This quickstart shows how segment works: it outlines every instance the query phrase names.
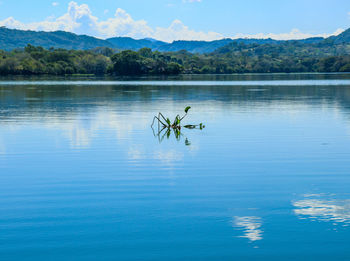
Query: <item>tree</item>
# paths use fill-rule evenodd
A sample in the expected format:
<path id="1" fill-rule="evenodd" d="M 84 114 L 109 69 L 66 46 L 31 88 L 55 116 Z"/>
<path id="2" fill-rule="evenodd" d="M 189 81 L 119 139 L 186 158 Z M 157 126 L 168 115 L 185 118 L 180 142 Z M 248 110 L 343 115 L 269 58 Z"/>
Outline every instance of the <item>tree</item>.
<path id="1" fill-rule="evenodd" d="M 129 50 L 128 51 L 124 51 L 120 53 L 118 53 L 112 56 L 111 59 L 114 64 L 114 72 L 118 75 L 137 75 L 142 74 L 142 67 L 141 58 L 140 56 L 137 52 Z"/>

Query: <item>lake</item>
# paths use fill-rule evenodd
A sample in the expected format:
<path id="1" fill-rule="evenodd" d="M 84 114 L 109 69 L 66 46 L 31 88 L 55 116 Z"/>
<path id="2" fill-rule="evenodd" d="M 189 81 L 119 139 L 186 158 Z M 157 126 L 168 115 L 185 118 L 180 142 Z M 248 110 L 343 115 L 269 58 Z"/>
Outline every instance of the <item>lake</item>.
<path id="1" fill-rule="evenodd" d="M 350 260 L 350 74 L 268 74 L 263 75 L 236 75 L 184 76 L 165 78 L 50 78 L 0 78 L 0 260 L 160 260 Z M 184 123 L 204 123 L 207 127 L 202 130 L 182 129 L 178 140 L 172 133 L 169 137 L 151 129 L 152 118 L 159 112 L 172 118 L 181 113 L 187 105 L 192 107 Z"/>

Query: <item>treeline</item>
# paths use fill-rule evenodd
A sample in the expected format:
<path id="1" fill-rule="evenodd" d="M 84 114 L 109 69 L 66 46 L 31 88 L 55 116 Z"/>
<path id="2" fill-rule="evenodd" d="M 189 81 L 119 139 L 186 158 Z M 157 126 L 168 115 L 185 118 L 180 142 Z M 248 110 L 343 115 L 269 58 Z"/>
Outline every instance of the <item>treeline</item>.
<path id="1" fill-rule="evenodd" d="M 138 52 L 129 50 L 114 54 L 111 58 L 113 65 L 113 69 L 110 73 L 118 75 L 174 75 L 182 73 L 184 70 L 183 66 L 181 65 L 181 61 L 177 59 L 175 55 L 162 53 L 158 52 L 159 51 L 153 52 L 148 48 L 141 48 Z"/>
<path id="2" fill-rule="evenodd" d="M 53 49 L 47 50 L 41 47 L 36 47 L 29 45 L 23 50 L 15 50 L 8 52 L 0 51 L 0 75 L 42 75 L 46 74 L 51 75 L 80 74 L 91 74 L 102 75 L 107 73 L 108 69 L 111 65 L 110 59 L 104 55 L 95 53 L 91 51 L 82 51 L 58 49 Z"/>
<path id="3" fill-rule="evenodd" d="M 305 44 L 291 41 L 283 44 L 255 44 L 233 43 L 221 48 L 210 54 L 195 54 L 185 51 L 162 53 L 157 51 L 153 52 L 148 48 L 143 48 L 138 51 L 125 51 L 119 52 L 109 48 L 98 48 L 87 51 L 83 51 L 59 49 L 46 49 L 29 45 L 23 50 L 14 50 L 10 52 L 0 51 L 0 75 L 69 75 L 73 74 L 116 75 L 174 75 L 183 73 L 190 74 L 220 74 L 243 73 L 314 72 L 350 72 L 350 45 Z"/>
<path id="4" fill-rule="evenodd" d="M 200 68 L 208 73 L 213 73 L 212 67 L 216 67 L 215 73 L 245 73 L 243 72 L 255 73 L 306 72 L 350 72 L 350 44 L 340 44 L 336 45 L 332 44 L 322 43 L 309 44 L 296 41 L 289 41 L 278 44 L 249 44 L 233 43 L 219 49 L 206 57 L 210 60 L 209 65 L 205 65 Z"/>
<path id="5" fill-rule="evenodd" d="M 133 75 L 152 74 L 156 75 L 177 74 L 183 72 L 182 66 L 176 62 L 177 60 L 168 55 L 165 55 L 159 52 L 152 52 L 151 49 L 143 48 L 137 52 L 133 51 L 129 51 L 117 52 L 110 48 L 97 48 L 89 51 L 85 51 L 58 49 L 51 49 L 47 50 L 41 47 L 37 47 L 29 45 L 22 50 L 14 50 L 10 52 L 0 51 L 0 75 L 60 75 L 83 74 L 106 75 L 104 74 L 119 75 Z"/>

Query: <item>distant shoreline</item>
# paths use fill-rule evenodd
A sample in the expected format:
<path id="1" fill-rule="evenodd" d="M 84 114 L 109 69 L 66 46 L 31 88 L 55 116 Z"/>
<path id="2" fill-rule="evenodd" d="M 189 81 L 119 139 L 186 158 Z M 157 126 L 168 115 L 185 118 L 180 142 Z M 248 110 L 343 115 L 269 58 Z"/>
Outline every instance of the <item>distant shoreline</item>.
<path id="1" fill-rule="evenodd" d="M 116 52 L 109 48 L 100 48 L 86 51 L 78 50 L 52 49 L 48 50 L 41 47 L 29 45 L 22 50 L 4 51 L 0 49 L 0 75 L 6 76 L 13 75 L 59 75 L 64 76 L 68 75 L 135 76 L 163 76 L 197 74 L 210 74 L 214 75 L 260 73 L 338 73 L 350 72 L 350 45 L 344 44 L 303 44 L 290 42 L 282 44 L 266 44 L 262 45 L 256 44 L 230 44 L 209 54 L 195 54 L 184 51 L 174 52 L 163 52 L 153 51 L 149 48 L 143 48 L 138 51 L 129 50 Z"/>

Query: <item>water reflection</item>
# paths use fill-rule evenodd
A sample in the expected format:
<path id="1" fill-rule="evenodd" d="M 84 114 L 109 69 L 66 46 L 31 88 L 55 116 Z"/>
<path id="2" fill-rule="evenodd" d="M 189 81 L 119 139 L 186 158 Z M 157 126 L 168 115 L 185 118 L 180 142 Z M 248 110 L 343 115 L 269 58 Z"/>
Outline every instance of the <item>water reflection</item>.
<path id="1" fill-rule="evenodd" d="M 308 218 L 312 220 L 326 221 L 333 222 L 336 224 L 341 224 L 346 225 L 350 223 L 350 199 L 344 199 L 340 200 L 334 199 L 324 199 L 324 195 L 304 195 L 305 199 L 293 202 L 294 209 L 294 213 L 301 218 Z"/>
<path id="2" fill-rule="evenodd" d="M 154 159 L 158 160 L 165 165 L 171 165 L 175 163 L 175 162 L 179 162 L 183 160 L 184 158 L 184 153 L 181 152 L 174 149 L 170 149 L 172 150 L 164 150 L 158 151 L 154 153 Z"/>
<path id="3" fill-rule="evenodd" d="M 39 124 L 49 130 L 60 130 L 65 137 L 70 141 L 70 144 L 73 149 L 85 149 L 90 148 L 92 142 L 99 132 L 108 130 L 113 131 L 115 140 L 122 140 L 130 137 L 133 130 L 147 125 L 148 122 L 144 119 L 138 117 L 133 112 L 127 112 L 122 114 L 115 111 L 110 111 L 108 107 L 103 107 L 93 112 L 90 112 L 90 118 L 84 118 L 84 114 L 82 112 L 78 112 L 71 115 L 67 115 L 61 116 L 53 114 L 49 115 L 44 115 L 36 120 L 34 116 L 31 123 Z"/>
<path id="4" fill-rule="evenodd" d="M 263 232 L 261 228 L 262 226 L 262 221 L 260 217 L 252 216 L 245 216 L 241 217 L 235 217 L 234 220 L 234 226 L 243 230 L 243 235 L 239 237 L 244 238 L 246 238 L 250 240 L 250 242 L 258 241 L 263 239 Z"/>
<path id="5" fill-rule="evenodd" d="M 263 88 L 259 88 L 261 82 L 256 83 L 257 88 L 265 91 L 251 91 L 245 86 L 216 86 L 214 82 L 212 86 L 165 86 L 160 87 L 156 84 L 151 86 L 114 86 L 114 84 L 98 86 L 82 86 L 78 85 L 56 86 L 35 86 L 35 89 L 30 85 L 21 85 L 0 86 L 0 120 L 5 120 L 9 117 L 24 116 L 36 116 L 47 113 L 53 114 L 58 113 L 62 114 L 74 112 L 78 110 L 89 110 L 102 105 L 106 106 L 112 103 L 117 103 L 124 106 L 129 111 L 137 109 L 136 106 L 142 107 L 142 111 L 145 111 L 145 107 L 150 106 L 152 102 L 158 98 L 162 99 L 163 104 L 172 102 L 172 109 L 177 111 L 179 106 L 183 106 L 182 100 L 190 103 L 204 101 L 208 103 L 215 102 L 215 105 L 224 107 L 229 102 L 233 102 L 235 106 L 253 103 L 257 105 L 262 102 L 266 106 L 283 102 L 284 106 L 288 105 L 295 106 L 308 104 L 318 105 L 319 103 L 332 105 L 336 104 L 347 109 L 350 107 L 350 89 L 345 86 L 305 86 L 297 85 L 301 87 L 289 86 L 268 86 Z M 155 108 L 156 111 L 162 108 Z M 136 92 L 129 92 L 133 90 Z"/>
<path id="6" fill-rule="evenodd" d="M 119 260 L 163 260 L 170 256 L 175 260 L 216 260 L 219 252 L 227 260 L 254 260 L 257 253 L 250 248 L 260 246 L 259 252 L 268 260 L 282 256 L 286 259 L 295 259 L 295 249 L 300 249 L 301 260 L 309 260 L 311 247 L 316 260 L 348 260 L 349 253 L 339 256 L 349 246 L 350 230 L 344 228 L 342 233 L 334 233 L 328 229 L 314 231 L 315 227 L 311 222 L 295 222 L 296 217 L 292 211 L 301 219 L 323 220 L 345 225 L 350 221 L 349 200 L 323 195 L 308 195 L 291 204 L 291 195 L 314 188 L 320 191 L 333 191 L 343 196 L 350 184 L 349 165 L 350 88 L 346 86 L 260 86 L 258 82 L 255 87 L 239 86 L 77 86 L 0 86 L 0 228 L 1 259 L 12 260 L 13 254 L 19 253 L 19 259 L 34 259 L 39 256 L 46 260 L 74 249 L 85 256 L 73 260 L 86 260 L 86 256 L 103 255 Z M 185 123 L 203 121 L 208 127 L 204 131 L 182 130 L 191 146 L 184 146 L 185 136 L 178 142 L 173 134 L 160 145 L 154 137 L 150 126 L 153 116 L 160 111 L 172 119 L 187 105 L 193 106 L 193 111 Z M 231 223 L 223 222 L 228 216 Z M 233 232 L 240 238 L 232 237 Z"/>
<path id="7" fill-rule="evenodd" d="M 172 137 L 176 139 L 178 141 L 184 140 L 184 144 L 187 146 L 189 146 L 192 144 L 190 140 L 185 136 L 184 132 L 178 129 L 172 129 L 164 128 L 158 132 L 155 132 L 153 128 L 152 127 L 153 134 L 155 138 L 157 138 L 159 143 L 162 143 L 166 136 L 166 139 L 171 139 Z"/>
<path id="8" fill-rule="evenodd" d="M 83 80 L 96 81 L 96 80 L 103 81 L 261 81 L 272 80 L 276 81 L 283 80 L 330 80 L 328 79 L 345 80 L 350 79 L 350 73 L 274 73 L 270 74 L 262 73 L 263 74 L 256 73 L 251 74 L 219 74 L 197 75 L 188 75 L 166 76 L 153 76 L 127 77 L 123 76 L 119 77 L 114 77 L 78 76 L 29 76 L 1 76 L 0 81 L 28 81 L 32 82 L 39 81 L 79 81 Z"/>
<path id="9" fill-rule="evenodd" d="M 1 138 L 0 139 L 0 155 L 2 155 L 6 154 L 6 149 L 4 144 Z"/>
<path id="10" fill-rule="evenodd" d="M 175 149 L 160 149 L 156 151 L 150 151 L 143 147 L 143 145 L 139 144 L 137 145 L 131 145 L 128 152 L 128 159 L 131 161 L 135 162 L 145 160 L 145 159 L 150 160 L 154 160 L 159 164 L 163 166 L 171 167 L 175 165 L 176 163 L 181 162 L 184 158 L 185 157 L 184 153 Z"/>

